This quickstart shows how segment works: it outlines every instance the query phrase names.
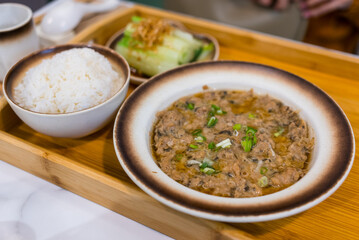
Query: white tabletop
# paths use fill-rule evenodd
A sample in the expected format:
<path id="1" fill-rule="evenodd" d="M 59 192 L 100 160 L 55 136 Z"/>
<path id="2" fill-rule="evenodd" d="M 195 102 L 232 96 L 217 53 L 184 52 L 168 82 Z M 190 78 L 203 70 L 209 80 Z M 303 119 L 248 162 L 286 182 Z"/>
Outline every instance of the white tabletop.
<path id="1" fill-rule="evenodd" d="M 142 240 L 151 239 L 161 240 L 170 238 L 162 234 L 88 200 L 28 173 L 0 160 L 0 239 L 3 240 L 73 240 L 81 240 L 104 239 L 108 240 L 117 239 L 140 239 Z"/>

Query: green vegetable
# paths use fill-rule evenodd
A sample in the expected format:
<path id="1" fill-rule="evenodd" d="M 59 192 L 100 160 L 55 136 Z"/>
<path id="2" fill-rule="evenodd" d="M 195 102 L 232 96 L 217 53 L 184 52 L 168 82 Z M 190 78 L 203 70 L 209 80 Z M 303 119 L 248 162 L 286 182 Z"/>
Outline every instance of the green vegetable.
<path id="1" fill-rule="evenodd" d="M 239 131 L 241 128 L 242 127 L 241 124 L 236 124 L 233 126 L 233 130 L 235 130 Z"/>
<path id="2" fill-rule="evenodd" d="M 175 158 L 176 158 L 177 161 L 181 160 L 183 158 L 183 154 L 176 154 Z"/>
<path id="3" fill-rule="evenodd" d="M 206 141 L 206 138 L 202 135 L 199 134 L 198 136 L 194 138 L 195 141 L 200 143 Z"/>
<path id="4" fill-rule="evenodd" d="M 198 149 L 198 146 L 193 144 L 190 144 L 189 147 L 193 149 Z"/>
<path id="5" fill-rule="evenodd" d="M 202 164 L 201 162 L 200 169 L 203 169 L 209 166 L 208 162 L 203 162 Z"/>
<path id="6" fill-rule="evenodd" d="M 251 113 L 249 113 L 248 116 L 249 119 L 255 119 L 256 117 L 257 116 Z"/>
<path id="7" fill-rule="evenodd" d="M 265 176 L 261 177 L 258 181 L 258 185 L 263 188 L 264 186 L 265 188 L 268 184 L 268 178 Z"/>
<path id="8" fill-rule="evenodd" d="M 250 152 L 250 149 L 251 151 L 253 144 L 253 140 L 248 136 L 246 136 L 242 138 L 241 144 L 245 152 Z"/>
<path id="9" fill-rule="evenodd" d="M 216 148 L 230 148 L 231 144 L 232 146 L 230 139 L 228 138 L 222 141 L 217 144 L 216 143 Z"/>
<path id="10" fill-rule="evenodd" d="M 132 22 L 127 25 L 124 31 L 123 37 L 121 39 L 115 46 L 115 50 L 123 56 L 132 67 L 133 67 L 141 74 L 152 76 L 157 74 L 179 66 L 180 65 L 194 61 L 208 59 L 214 48 L 213 44 L 207 44 L 202 41 L 195 38 L 189 33 L 173 27 L 169 32 L 164 32 L 160 38 L 161 39 L 160 44 L 157 44 L 152 47 L 146 47 L 145 43 L 141 42 L 140 38 L 136 38 L 134 33 L 136 32 L 138 27 L 145 23 L 147 19 L 137 16 L 132 16 Z"/>
<path id="11" fill-rule="evenodd" d="M 260 173 L 263 175 L 267 173 L 268 169 L 265 167 L 261 167 L 260 169 Z"/>
<path id="12" fill-rule="evenodd" d="M 215 170 L 212 166 L 214 163 L 214 162 L 207 158 L 205 158 L 202 163 L 199 167 L 200 167 L 200 171 L 208 175 L 210 175 L 214 173 L 218 173 L 219 172 Z"/>
<path id="13" fill-rule="evenodd" d="M 214 149 L 216 146 L 214 142 L 210 142 L 208 145 L 208 149 Z"/>
<path id="14" fill-rule="evenodd" d="M 194 104 L 190 103 L 187 103 L 186 108 L 190 110 L 193 110 L 194 108 Z"/>
<path id="15" fill-rule="evenodd" d="M 215 173 L 215 169 L 207 167 L 203 169 L 200 170 L 203 172 L 208 175 L 210 175 L 214 173 Z"/>
<path id="16" fill-rule="evenodd" d="M 210 60 L 211 56 L 211 55 L 214 51 L 214 44 L 212 43 L 208 43 L 210 44 L 205 44 L 202 48 L 202 50 L 196 60 L 197 61 Z"/>
<path id="17" fill-rule="evenodd" d="M 284 128 L 283 127 L 279 127 L 277 132 L 275 133 L 274 134 L 275 137 L 279 137 L 284 131 Z"/>
<path id="18" fill-rule="evenodd" d="M 256 129 L 247 126 L 246 131 L 246 136 L 242 138 L 241 144 L 245 152 L 250 152 L 252 148 L 257 142 L 257 136 L 256 138 L 255 134 L 257 131 Z"/>
<path id="19" fill-rule="evenodd" d="M 223 115 L 227 113 L 228 112 L 224 111 L 219 107 L 213 104 L 212 103 L 211 108 L 209 115 L 213 116 L 216 115 Z"/>
<path id="20" fill-rule="evenodd" d="M 257 138 L 254 134 L 253 136 L 253 144 L 254 146 L 257 142 Z"/>
<path id="21" fill-rule="evenodd" d="M 210 117 L 210 118 L 207 123 L 207 127 L 211 128 L 211 127 L 215 126 L 215 125 L 218 121 L 219 120 L 215 117 L 214 116 Z"/>
<path id="22" fill-rule="evenodd" d="M 246 133 L 246 134 L 250 134 L 254 135 L 257 131 L 257 130 L 251 127 L 247 126 Z"/>
<path id="23" fill-rule="evenodd" d="M 193 131 L 192 130 L 192 135 L 194 136 L 198 136 L 197 135 L 202 133 L 202 130 L 201 129 L 197 129 Z"/>

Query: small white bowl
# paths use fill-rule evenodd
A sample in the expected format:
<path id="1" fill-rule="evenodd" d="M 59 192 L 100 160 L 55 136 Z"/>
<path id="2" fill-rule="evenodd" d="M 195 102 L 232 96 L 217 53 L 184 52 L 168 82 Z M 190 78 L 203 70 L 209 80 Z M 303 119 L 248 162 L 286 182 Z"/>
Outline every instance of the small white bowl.
<path id="1" fill-rule="evenodd" d="M 355 143 L 353 132 L 347 117 L 337 104 L 324 92 L 306 80 L 287 72 L 271 67 L 253 63 L 230 61 L 219 61 L 187 65 L 158 75 L 142 85 L 134 91 L 121 108 L 117 116 L 114 128 L 114 145 L 117 156 L 123 168 L 132 180 L 144 191 L 159 201 L 175 209 L 195 216 L 218 221 L 235 222 L 254 222 L 271 220 L 286 217 L 303 211 L 316 205 L 331 195 L 342 184 L 349 172 L 354 161 Z M 312 129 L 315 141 L 312 157 L 307 174 L 292 186 L 272 194 L 250 198 L 230 198 L 215 196 L 196 191 L 178 183 L 163 172 L 156 163 L 153 156 L 151 146 L 151 133 L 157 112 L 165 109 L 179 98 L 201 92 L 204 85 L 214 90 L 252 90 L 258 94 L 268 94 L 296 110 Z"/>
<path id="2" fill-rule="evenodd" d="M 107 48 L 96 45 L 74 44 L 68 44 L 41 50 L 33 53 L 27 56 L 14 65 L 9 71 L 6 76 L 3 83 L 3 89 L 4 95 L 10 106 L 22 121 L 36 131 L 50 136 L 57 137 L 77 138 L 85 136 L 95 132 L 103 127 L 113 119 L 117 111 L 124 99 L 128 91 L 130 72 L 129 66 L 124 58 L 114 51 Z M 109 60 L 114 70 L 118 72 L 120 76 L 125 80 L 124 83 L 117 93 L 109 99 L 102 103 L 93 107 L 79 111 L 68 113 L 62 113 L 54 114 L 34 112 L 21 107 L 14 101 L 13 92 L 18 83 L 29 69 L 41 63 L 41 61 L 58 53 L 73 48 L 90 48 L 103 55 Z"/>

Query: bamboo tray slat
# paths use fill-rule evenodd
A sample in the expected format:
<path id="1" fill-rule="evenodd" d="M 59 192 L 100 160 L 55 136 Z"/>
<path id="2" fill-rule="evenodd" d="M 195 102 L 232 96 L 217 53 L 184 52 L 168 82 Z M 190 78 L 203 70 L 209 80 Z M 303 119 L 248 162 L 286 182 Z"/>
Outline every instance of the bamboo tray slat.
<path id="1" fill-rule="evenodd" d="M 113 148 L 112 135 L 112 123 L 93 135 L 80 139 L 59 139 L 46 136 L 34 131 L 20 121 L 12 111 L 3 97 L 0 101 L 0 159 L 29 172 L 154 229 L 177 239 L 323 239 L 359 239 L 359 191 L 357 185 L 359 181 L 358 150 L 356 152 L 354 165 L 346 181 L 332 196 L 318 205 L 300 214 L 279 220 L 257 223 L 234 224 L 216 222 L 193 217 L 164 206 L 140 190 L 127 176 L 118 162 Z M 125 25 L 136 14 L 162 17 L 180 21 L 192 31 L 207 33 L 217 38 L 220 44 L 220 59 L 241 60 L 261 63 L 278 67 L 303 77 L 323 89 L 341 106 L 351 122 L 356 139 L 359 133 L 359 58 L 307 45 L 234 28 L 185 16 L 141 6 L 119 10 L 109 14 L 100 22 L 95 23 L 77 35 L 71 42 L 86 42 L 93 41 L 103 45 L 110 36 Z M 130 93 L 136 86 L 131 86 Z"/>

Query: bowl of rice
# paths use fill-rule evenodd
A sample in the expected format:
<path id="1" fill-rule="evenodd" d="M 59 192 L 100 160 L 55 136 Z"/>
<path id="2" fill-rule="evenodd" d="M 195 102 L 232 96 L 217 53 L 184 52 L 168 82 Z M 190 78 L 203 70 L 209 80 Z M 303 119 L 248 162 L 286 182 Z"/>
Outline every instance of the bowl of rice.
<path id="1" fill-rule="evenodd" d="M 74 44 L 67 44 L 41 50 L 28 55 L 13 66 L 6 75 L 3 84 L 4 95 L 11 107 L 21 120 L 36 131 L 55 137 L 79 138 L 93 133 L 102 128 L 113 119 L 128 91 L 130 71 L 129 66 L 122 56 L 110 49 L 98 45 Z"/>

